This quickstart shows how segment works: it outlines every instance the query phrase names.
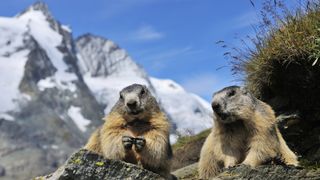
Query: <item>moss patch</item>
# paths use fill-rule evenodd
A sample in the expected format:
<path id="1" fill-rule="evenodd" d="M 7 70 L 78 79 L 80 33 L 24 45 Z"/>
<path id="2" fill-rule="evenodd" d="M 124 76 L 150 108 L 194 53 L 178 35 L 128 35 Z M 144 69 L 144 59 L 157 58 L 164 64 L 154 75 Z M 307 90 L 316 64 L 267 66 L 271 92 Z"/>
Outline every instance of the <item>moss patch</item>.
<path id="1" fill-rule="evenodd" d="M 95 164 L 98 166 L 103 166 L 104 164 L 104 162 L 96 162 Z"/>
<path id="2" fill-rule="evenodd" d="M 82 164 L 82 160 L 78 158 L 77 158 L 73 160 L 72 159 L 72 163 L 77 164 Z"/>

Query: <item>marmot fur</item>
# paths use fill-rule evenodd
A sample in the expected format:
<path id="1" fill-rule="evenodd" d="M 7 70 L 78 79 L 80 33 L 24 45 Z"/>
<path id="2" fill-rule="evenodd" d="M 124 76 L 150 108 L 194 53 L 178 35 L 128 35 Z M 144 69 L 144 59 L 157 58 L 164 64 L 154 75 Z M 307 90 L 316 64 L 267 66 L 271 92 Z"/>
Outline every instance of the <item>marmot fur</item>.
<path id="1" fill-rule="evenodd" d="M 298 166 L 297 156 L 290 150 L 282 136 L 277 126 L 276 119 L 274 112 L 270 106 L 254 97 L 244 89 L 237 86 L 232 86 L 223 89 L 214 94 L 212 102 L 212 106 L 215 115 L 214 122 L 214 126 L 211 133 L 207 138 L 202 148 L 199 163 L 199 175 L 201 179 L 208 179 L 216 175 L 222 168 L 234 166 L 241 163 L 253 167 L 255 167 L 273 159 L 280 158 L 284 164 Z"/>
<path id="2" fill-rule="evenodd" d="M 170 168 L 172 152 L 169 140 L 169 134 L 170 126 L 165 114 L 161 110 L 156 100 L 145 86 L 137 84 L 133 84 L 123 89 L 120 93 L 119 99 L 109 114 L 105 119 L 105 122 L 102 127 L 94 132 L 85 147 L 85 149 L 101 154 L 106 158 L 122 160 L 131 163 L 140 165 L 144 168 L 159 174 L 165 178 L 170 180 Z"/>

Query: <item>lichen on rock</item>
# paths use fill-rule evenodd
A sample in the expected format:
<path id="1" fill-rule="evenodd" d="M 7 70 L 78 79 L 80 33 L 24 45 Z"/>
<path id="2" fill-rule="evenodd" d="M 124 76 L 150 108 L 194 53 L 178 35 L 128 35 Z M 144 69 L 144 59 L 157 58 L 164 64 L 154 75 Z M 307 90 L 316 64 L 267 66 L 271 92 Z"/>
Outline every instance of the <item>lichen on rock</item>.
<path id="1" fill-rule="evenodd" d="M 72 179 L 83 180 L 108 180 L 125 179 L 140 180 L 159 179 L 163 179 L 161 176 L 152 172 L 132 164 L 117 160 L 113 160 L 107 159 L 99 155 L 83 149 L 81 149 L 70 157 L 65 164 L 52 174 L 35 178 L 35 180 L 68 180 Z"/>

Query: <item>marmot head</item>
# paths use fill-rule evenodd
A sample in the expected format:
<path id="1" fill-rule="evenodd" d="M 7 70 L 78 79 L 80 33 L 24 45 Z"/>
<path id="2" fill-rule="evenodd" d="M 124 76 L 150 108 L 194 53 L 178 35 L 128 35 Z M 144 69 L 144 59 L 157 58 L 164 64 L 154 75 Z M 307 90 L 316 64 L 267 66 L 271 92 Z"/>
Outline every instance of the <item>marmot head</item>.
<path id="1" fill-rule="evenodd" d="M 255 107 L 256 101 L 255 97 L 253 96 L 243 88 L 241 88 L 238 86 L 231 86 L 223 89 L 215 93 L 214 92 L 212 103 L 212 108 L 218 121 L 222 122 L 223 123 L 230 123 L 239 120 L 245 120 L 251 117 Z"/>
<path id="2" fill-rule="evenodd" d="M 118 102 L 118 104 L 121 109 L 121 110 L 128 121 L 136 119 L 140 119 L 147 118 L 144 116 L 147 116 L 155 110 L 159 108 L 157 104 L 156 100 L 151 94 L 147 87 L 143 85 L 137 84 L 133 84 L 127 87 L 126 87 L 120 91 L 120 96 Z"/>

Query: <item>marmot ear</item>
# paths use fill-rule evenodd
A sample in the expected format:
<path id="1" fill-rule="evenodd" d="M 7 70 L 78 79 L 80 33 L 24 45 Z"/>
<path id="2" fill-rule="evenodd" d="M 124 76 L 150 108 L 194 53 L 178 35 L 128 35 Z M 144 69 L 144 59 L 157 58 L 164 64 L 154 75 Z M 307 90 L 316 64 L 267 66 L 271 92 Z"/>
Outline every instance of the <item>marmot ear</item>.
<path id="1" fill-rule="evenodd" d="M 148 89 L 146 85 L 142 85 L 145 90 L 149 90 Z"/>
<path id="2" fill-rule="evenodd" d="M 247 88 L 242 86 L 243 87 L 240 87 L 241 92 L 244 94 L 248 94 L 249 92 Z"/>
<path id="3" fill-rule="evenodd" d="M 123 99 L 122 90 L 121 92 L 120 90 L 119 95 L 119 97 L 122 101 Z"/>

